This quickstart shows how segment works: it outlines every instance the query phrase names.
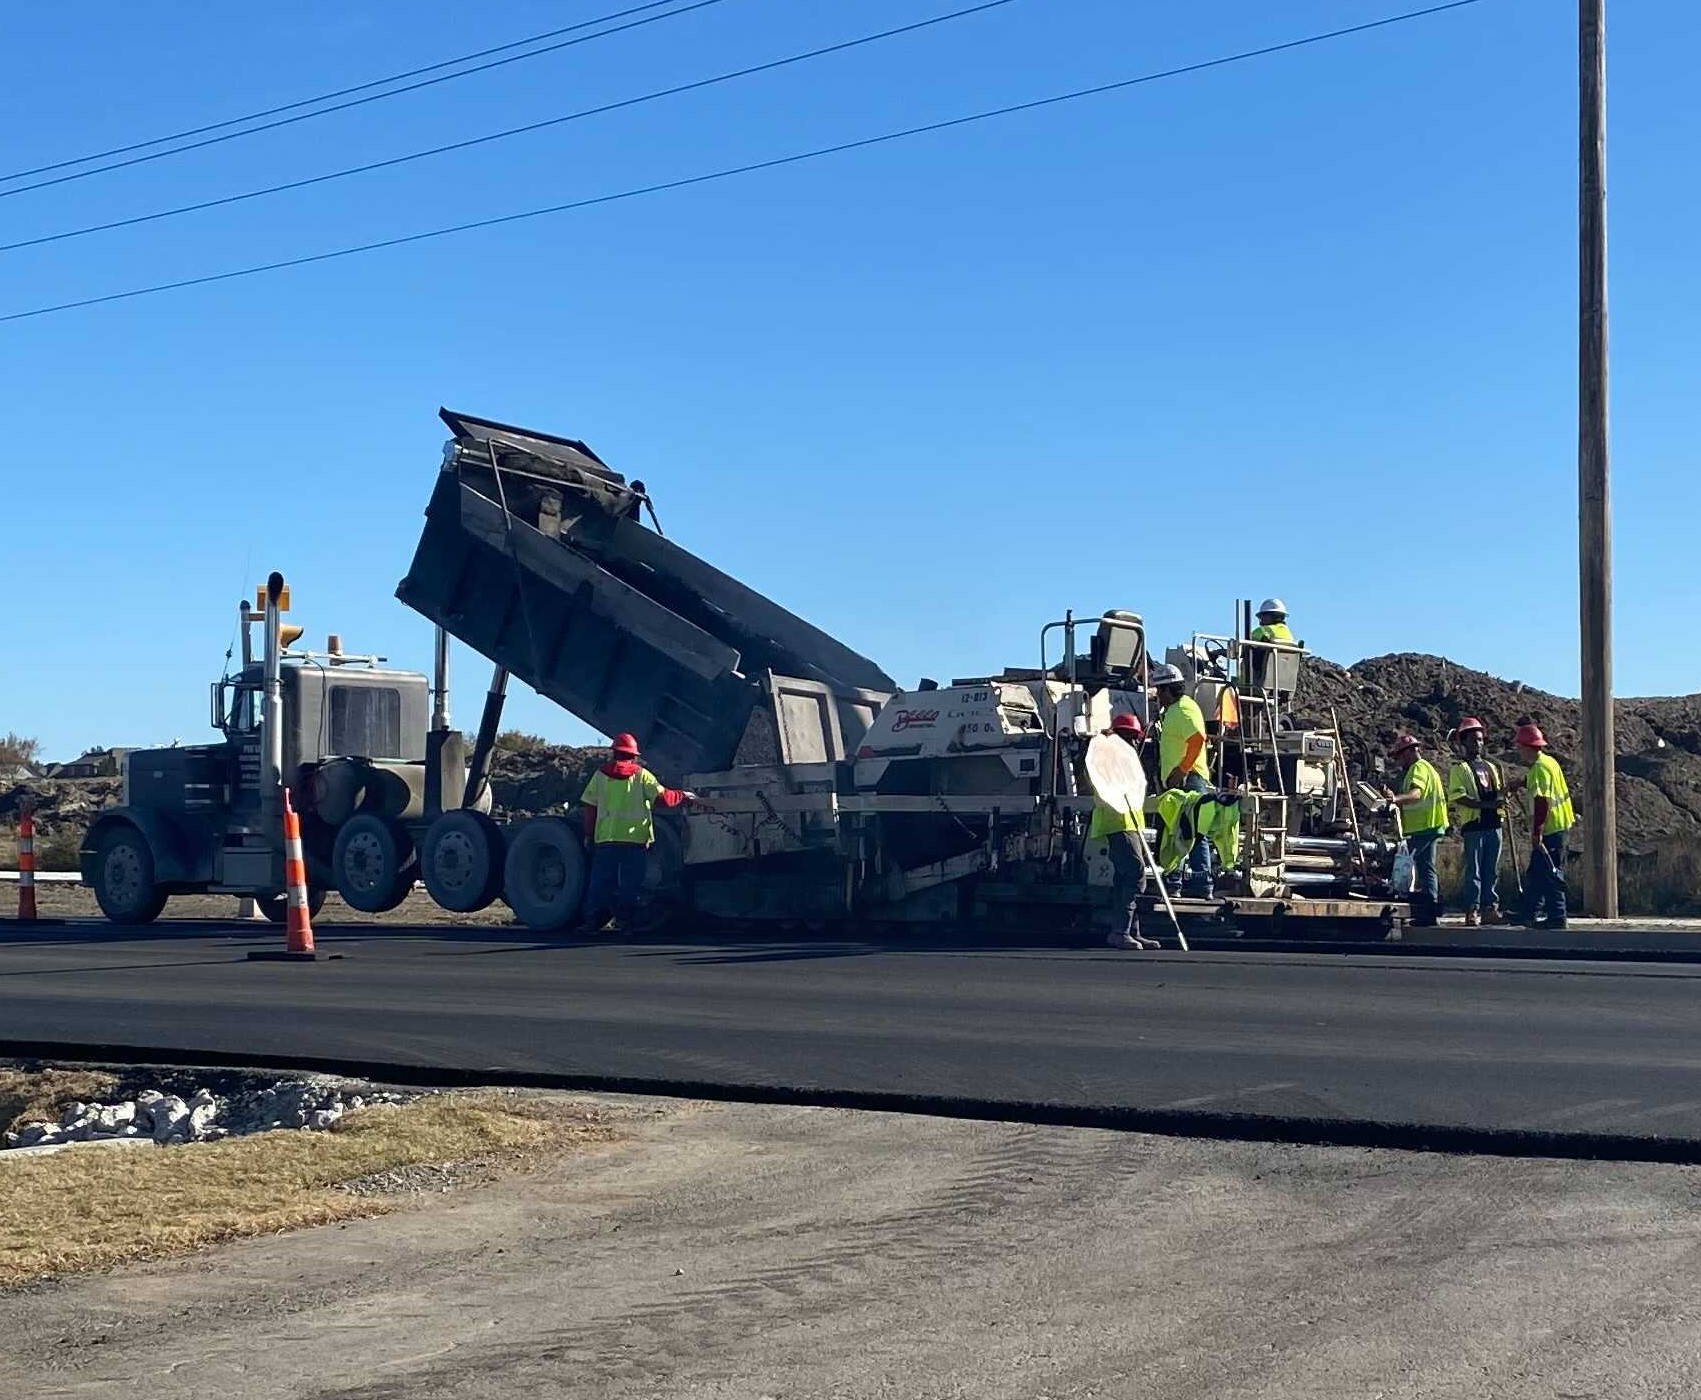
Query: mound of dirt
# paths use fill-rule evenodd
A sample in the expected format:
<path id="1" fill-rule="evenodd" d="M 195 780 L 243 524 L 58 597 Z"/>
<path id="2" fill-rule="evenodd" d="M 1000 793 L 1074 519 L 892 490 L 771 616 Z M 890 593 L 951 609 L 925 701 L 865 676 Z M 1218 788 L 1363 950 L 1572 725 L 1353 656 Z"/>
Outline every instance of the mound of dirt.
<path id="1" fill-rule="evenodd" d="M 536 743 L 510 748 L 499 743 L 493 759 L 491 777 L 493 814 L 499 821 L 562 812 L 567 805 L 578 800 L 595 769 L 609 759 L 609 750 L 600 747 L 584 748 Z"/>
<path id="2" fill-rule="evenodd" d="M 1398 734 L 1410 733 L 1422 740 L 1431 759 L 1446 760 L 1451 732 L 1466 715 L 1479 718 L 1488 728 L 1491 754 L 1516 766 L 1511 734 L 1519 723 L 1529 719 L 1540 725 L 1575 788 L 1582 773 L 1580 702 L 1460 666 L 1437 656 L 1405 653 L 1366 659 L 1347 669 L 1318 658 L 1308 663 L 1299 712 L 1305 721 L 1328 723 L 1331 705 L 1339 716 L 1344 741 L 1354 762 L 1383 753 Z M 1616 702 L 1616 778 L 1621 858 L 1639 858 L 1678 847 L 1701 851 L 1701 696 L 1624 699 Z"/>
<path id="3" fill-rule="evenodd" d="M 82 836 L 97 812 L 120 801 L 122 784 L 119 778 L 57 779 L 22 776 L 0 788 L 0 857 L 9 869 L 15 864 L 14 831 L 27 803 L 35 813 L 35 838 L 38 867 L 47 871 L 75 869 Z"/>

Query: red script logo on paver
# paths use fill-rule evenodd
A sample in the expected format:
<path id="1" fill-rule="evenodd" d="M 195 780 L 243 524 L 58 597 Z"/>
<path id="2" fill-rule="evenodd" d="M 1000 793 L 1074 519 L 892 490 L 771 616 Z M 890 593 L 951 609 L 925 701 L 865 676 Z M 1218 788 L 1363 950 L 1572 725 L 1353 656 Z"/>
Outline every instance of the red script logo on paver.
<path id="1" fill-rule="evenodd" d="M 892 727 L 893 732 L 900 732 L 913 727 L 933 727 L 939 718 L 939 712 L 936 708 L 925 710 L 901 710 L 897 712 Z"/>

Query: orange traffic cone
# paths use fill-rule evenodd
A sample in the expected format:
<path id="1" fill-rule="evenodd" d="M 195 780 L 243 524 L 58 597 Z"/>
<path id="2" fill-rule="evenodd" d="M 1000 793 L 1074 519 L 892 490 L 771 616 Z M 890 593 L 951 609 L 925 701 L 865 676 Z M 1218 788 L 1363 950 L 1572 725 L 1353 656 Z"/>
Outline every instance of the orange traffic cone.
<path id="1" fill-rule="evenodd" d="M 32 811 L 26 806 L 20 815 L 17 837 L 19 872 L 19 886 L 16 918 L 21 921 L 34 921 L 38 919 L 35 884 L 34 826 Z"/>
<path id="2" fill-rule="evenodd" d="M 286 920 L 286 945 L 283 951 L 249 951 L 249 960 L 311 961 L 318 960 L 308 905 L 308 887 L 299 820 L 287 790 L 283 793 L 285 846 Z"/>

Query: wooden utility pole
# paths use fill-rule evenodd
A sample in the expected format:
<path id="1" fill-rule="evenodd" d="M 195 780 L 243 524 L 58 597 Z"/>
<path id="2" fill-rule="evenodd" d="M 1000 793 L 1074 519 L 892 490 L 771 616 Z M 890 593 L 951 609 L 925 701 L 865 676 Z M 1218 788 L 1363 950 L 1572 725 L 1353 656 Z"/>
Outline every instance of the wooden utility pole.
<path id="1" fill-rule="evenodd" d="M 1579 256 L 1580 260 L 1579 425 L 1579 517 L 1582 735 L 1584 748 L 1582 810 L 1585 820 L 1589 912 L 1602 917 L 1618 917 L 1617 834 L 1614 776 L 1615 732 L 1612 698 L 1612 597 L 1610 479 L 1608 423 L 1608 336 L 1605 169 L 1605 0 L 1579 0 L 1580 46 Z"/>

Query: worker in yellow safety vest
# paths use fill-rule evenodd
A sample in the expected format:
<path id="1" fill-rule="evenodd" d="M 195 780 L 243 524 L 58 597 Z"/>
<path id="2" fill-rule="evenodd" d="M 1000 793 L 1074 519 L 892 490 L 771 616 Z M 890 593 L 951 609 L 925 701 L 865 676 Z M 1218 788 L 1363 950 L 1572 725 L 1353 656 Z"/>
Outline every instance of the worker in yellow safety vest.
<path id="1" fill-rule="evenodd" d="M 693 792 L 667 788 L 639 762 L 639 746 L 633 734 L 621 733 L 613 740 L 611 759 L 592 776 L 583 793 L 585 833 L 593 848 L 585 907 L 587 928 L 616 931 L 630 924 L 644 886 L 649 850 L 655 839 L 654 808 L 676 808 L 698 800 Z"/>
<path id="2" fill-rule="evenodd" d="M 1453 733 L 1464 755 L 1450 767 L 1447 783 L 1447 798 L 1454 810 L 1454 824 L 1463 839 L 1465 868 L 1462 896 L 1464 922 L 1467 926 L 1494 925 L 1503 921 L 1498 905 L 1497 874 L 1502 848 L 1503 810 L 1507 794 L 1501 768 L 1483 754 L 1486 729 L 1480 718 L 1465 717 Z"/>
<path id="3" fill-rule="evenodd" d="M 1143 814 L 1126 808 L 1116 808 L 1095 795 L 1088 835 L 1093 839 L 1105 839 L 1114 875 L 1112 891 L 1114 909 L 1127 912 L 1122 929 L 1112 929 L 1105 941 L 1112 947 L 1136 950 L 1154 949 L 1160 946 L 1157 940 L 1142 937 L 1137 898 L 1145 890 L 1146 878 L 1145 862 L 1136 844 L 1142 839 Z M 1144 743 L 1144 728 L 1137 716 L 1131 713 L 1118 713 L 1113 716 L 1108 733 L 1122 740 L 1138 752 Z"/>
<path id="4" fill-rule="evenodd" d="M 1294 645 L 1297 640 L 1286 621 L 1288 613 L 1285 603 L 1279 598 L 1264 599 L 1256 614 L 1259 625 L 1250 633 L 1250 641 Z"/>
<path id="5" fill-rule="evenodd" d="M 1563 770 L 1549 752 L 1543 731 L 1533 721 L 1518 725 L 1514 736 L 1520 760 L 1528 766 L 1524 789 L 1530 800 L 1530 855 L 1519 922 L 1544 928 L 1563 929 L 1567 923 L 1567 894 L 1564 873 L 1568 833 L 1577 820 Z M 1549 913 L 1545 919 L 1537 917 L 1544 905 Z"/>
<path id="6" fill-rule="evenodd" d="M 1159 773 L 1162 789 L 1202 793 L 1211 789 L 1205 720 L 1198 704 L 1186 693 L 1185 680 L 1179 668 L 1166 664 L 1152 668 L 1148 681 L 1160 702 Z M 1214 891 L 1210 840 L 1202 836 L 1195 842 L 1188 856 L 1182 888 L 1183 896 L 1210 899 Z"/>
<path id="7" fill-rule="evenodd" d="M 1412 856 L 1417 886 L 1411 897 L 1413 927 L 1434 927 L 1438 923 L 1440 905 L 1435 846 L 1446 831 L 1448 822 L 1445 786 L 1438 771 L 1420 753 L 1420 742 L 1414 735 L 1400 735 L 1388 755 L 1402 770 L 1394 787 L 1383 786 L 1382 793 L 1399 819 L 1401 834 Z"/>

